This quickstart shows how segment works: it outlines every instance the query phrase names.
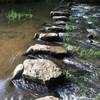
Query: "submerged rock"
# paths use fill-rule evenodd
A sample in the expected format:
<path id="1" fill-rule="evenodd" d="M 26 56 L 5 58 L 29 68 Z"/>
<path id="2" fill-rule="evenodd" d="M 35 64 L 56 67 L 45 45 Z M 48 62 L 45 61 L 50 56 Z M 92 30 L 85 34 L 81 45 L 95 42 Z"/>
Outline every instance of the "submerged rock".
<path id="1" fill-rule="evenodd" d="M 53 96 L 47 96 L 45 97 L 44 97 L 36 99 L 37 100 L 60 100 L 60 99 Z"/>
<path id="2" fill-rule="evenodd" d="M 32 93 L 32 95 L 34 99 L 48 95 L 48 88 L 43 84 L 37 83 L 32 80 L 28 80 L 27 78 L 27 80 L 23 78 L 19 78 L 21 79 L 12 80 L 12 83 L 18 88 L 26 90 Z"/>

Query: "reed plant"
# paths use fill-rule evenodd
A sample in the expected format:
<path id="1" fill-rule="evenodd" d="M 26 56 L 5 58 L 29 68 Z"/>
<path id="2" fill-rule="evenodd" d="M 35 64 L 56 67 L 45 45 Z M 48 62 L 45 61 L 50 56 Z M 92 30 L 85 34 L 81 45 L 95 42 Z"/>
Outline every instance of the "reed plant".
<path id="1" fill-rule="evenodd" d="M 32 19 L 33 15 L 30 11 L 25 12 L 23 11 L 24 12 L 19 12 L 15 10 L 11 10 L 7 12 L 6 11 L 5 18 L 7 19 L 8 23 L 12 23 L 25 20 L 30 19 Z"/>

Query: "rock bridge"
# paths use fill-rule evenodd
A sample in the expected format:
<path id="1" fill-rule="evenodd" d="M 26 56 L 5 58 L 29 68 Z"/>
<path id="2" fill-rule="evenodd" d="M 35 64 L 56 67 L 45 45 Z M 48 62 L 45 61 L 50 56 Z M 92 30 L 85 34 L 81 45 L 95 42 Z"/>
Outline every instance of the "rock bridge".
<path id="1" fill-rule="evenodd" d="M 66 27 L 67 24 L 69 23 L 71 14 L 71 6 L 73 6 L 69 3 L 65 5 L 61 5 L 54 10 L 50 12 L 50 18 L 51 16 L 50 23 L 45 23 L 42 27 L 33 37 L 33 42 L 34 44 L 28 48 L 24 54 L 21 56 L 25 57 L 25 59 L 22 64 L 20 64 L 17 66 L 16 67 L 11 78 L 11 82 L 16 86 L 23 89 L 28 90 L 34 93 L 35 94 L 34 99 L 41 100 L 59 100 L 62 98 L 58 92 L 57 94 L 57 87 L 65 85 L 67 82 L 67 85 L 70 81 L 65 79 L 64 71 L 65 72 L 67 71 L 75 75 L 83 75 L 87 73 L 90 73 L 91 71 L 90 69 L 94 67 L 94 65 L 90 63 L 88 63 L 84 60 L 80 59 L 73 51 L 74 47 L 72 47 L 69 45 L 70 46 L 66 49 L 64 44 L 64 40 L 66 36 L 71 36 L 75 38 L 78 37 L 76 38 L 80 37 L 78 33 L 73 35 L 73 33 L 68 33 Z M 91 46 L 91 41 L 87 38 L 90 42 L 87 43 L 85 40 L 84 42 L 76 39 L 76 41 L 79 45 L 83 46 L 83 44 L 86 49 L 88 43 L 89 46 Z M 94 48 L 97 46 L 93 45 Z M 39 98 L 42 97 L 44 98 Z"/>

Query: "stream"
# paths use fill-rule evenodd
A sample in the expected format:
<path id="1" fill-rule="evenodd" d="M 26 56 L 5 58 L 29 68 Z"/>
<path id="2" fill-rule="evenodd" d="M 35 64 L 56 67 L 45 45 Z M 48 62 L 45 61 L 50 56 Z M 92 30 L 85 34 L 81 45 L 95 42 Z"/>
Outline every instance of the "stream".
<path id="1" fill-rule="evenodd" d="M 43 23 L 47 20 L 48 20 L 49 14 L 53 7 L 52 7 L 49 3 L 47 8 L 47 3 L 45 4 L 41 4 L 41 7 L 39 3 L 33 5 L 31 9 L 35 11 L 33 19 L 25 21 L 25 22 L 18 24 L 19 23 L 7 25 L 9 24 L 3 22 L 4 18 L 0 20 L 0 58 L 1 56 L 0 63 L 0 100 L 34 100 L 34 98 L 38 96 L 35 94 L 34 90 L 29 91 L 31 90 L 24 89 L 9 83 L 8 80 L 11 74 L 15 68 L 17 64 L 22 62 L 24 58 L 21 57 L 21 55 L 26 49 L 31 44 L 34 33 L 37 32 Z M 64 64 L 69 63 L 69 64 L 73 64 L 78 68 L 91 72 L 91 73 L 85 75 L 80 77 L 81 76 L 72 77 L 72 80 L 69 81 L 69 78 L 65 83 L 60 85 L 56 84 L 57 85 L 53 87 L 53 90 L 62 98 L 61 100 L 100 100 L 100 57 L 94 58 L 88 58 L 80 59 L 82 58 L 75 56 L 77 57 L 69 58 L 70 59 L 64 58 L 62 62 L 58 61 L 60 65 L 63 61 Z M 89 49 L 100 50 L 100 6 L 91 5 L 83 4 L 73 4 L 71 9 L 71 13 L 70 20 L 66 23 L 75 25 L 79 27 L 75 30 L 71 32 L 62 33 L 58 33 L 61 35 L 63 34 L 64 36 L 73 38 L 73 42 L 77 44 L 74 45 L 73 44 L 69 45 L 66 43 L 59 43 L 64 45 L 67 49 L 71 50 L 77 46 L 77 45 L 84 49 Z M 87 37 L 88 33 L 91 33 L 89 32 L 94 32 L 97 37 L 91 44 Z M 28 84 L 30 85 L 35 86 L 35 84 Z M 46 5 L 47 9 L 43 7 Z M 82 66 L 84 65 L 88 65 L 86 67 Z M 99 99 L 97 97 L 99 94 Z M 91 63 L 93 64 L 91 66 L 90 62 Z M 18 9 L 17 6 L 16 9 Z M 6 8 L 5 11 L 7 10 Z M 39 11 L 42 10 L 41 12 Z"/>

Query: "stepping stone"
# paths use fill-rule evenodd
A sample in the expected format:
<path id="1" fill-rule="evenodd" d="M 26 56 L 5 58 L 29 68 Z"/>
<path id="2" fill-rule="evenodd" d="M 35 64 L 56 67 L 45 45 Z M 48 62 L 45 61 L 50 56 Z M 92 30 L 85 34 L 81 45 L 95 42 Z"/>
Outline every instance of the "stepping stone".
<path id="1" fill-rule="evenodd" d="M 19 69 L 20 71 L 19 64 L 15 69 L 12 77 L 14 78 L 12 79 L 16 79 L 16 78 L 19 74 L 21 78 L 22 77 L 29 80 L 33 80 L 35 82 L 43 83 L 44 85 L 44 82 L 50 80 L 51 78 L 55 78 L 59 77 L 62 73 L 61 69 L 57 66 L 59 65 L 56 65 L 53 61 L 45 59 L 27 59 L 23 62 L 22 66 L 23 64 L 23 68 L 20 74 L 19 73 Z"/>
<path id="2" fill-rule="evenodd" d="M 44 32 L 50 32 L 57 33 L 62 32 L 66 32 L 66 31 L 65 27 L 55 26 L 46 26 L 42 28 L 41 31 Z"/>
<path id="3" fill-rule="evenodd" d="M 55 46 L 57 45 L 51 46 L 53 45 L 47 45 L 43 44 L 45 45 L 41 44 L 36 44 L 34 45 L 29 47 L 26 52 L 27 54 L 30 50 L 37 51 L 45 51 L 54 52 L 60 54 L 66 54 L 68 52 L 63 48 L 65 47 L 59 46 Z"/>
<path id="4" fill-rule="evenodd" d="M 55 21 L 68 21 L 68 17 L 64 16 L 54 16 L 51 18 Z"/>
<path id="5" fill-rule="evenodd" d="M 59 21 L 54 21 L 53 24 L 56 25 L 64 25 L 65 26 L 67 22 L 65 21 L 57 20 Z"/>
<path id="6" fill-rule="evenodd" d="M 63 41 L 63 38 L 58 36 L 60 35 L 56 33 L 36 33 L 33 38 L 33 40 L 36 39 L 40 41 L 51 42 L 56 42 Z"/>
<path id="7" fill-rule="evenodd" d="M 69 57 L 70 55 L 70 53 L 66 52 L 68 51 L 63 48 L 65 47 L 53 45 L 38 44 L 37 44 L 34 45 L 29 47 L 25 53 L 26 54 L 22 54 L 25 56 L 31 58 L 46 58 L 44 57 L 49 58 L 47 57 L 51 58 L 62 59 L 65 57 Z"/>
<path id="8" fill-rule="evenodd" d="M 70 13 L 66 11 L 51 11 L 50 14 L 52 16 L 64 16 L 69 17 Z"/>

